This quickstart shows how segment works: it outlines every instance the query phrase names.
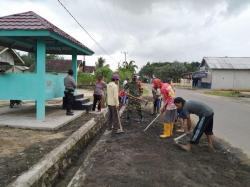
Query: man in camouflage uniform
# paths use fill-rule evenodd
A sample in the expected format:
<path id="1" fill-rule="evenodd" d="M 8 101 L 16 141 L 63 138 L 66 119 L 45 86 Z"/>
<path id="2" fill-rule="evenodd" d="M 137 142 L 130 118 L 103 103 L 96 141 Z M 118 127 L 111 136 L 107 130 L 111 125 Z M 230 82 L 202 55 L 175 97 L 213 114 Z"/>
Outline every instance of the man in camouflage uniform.
<path id="1" fill-rule="evenodd" d="M 143 89 L 140 82 L 137 80 L 137 76 L 135 75 L 133 75 L 132 81 L 126 84 L 124 88 L 125 88 L 126 92 L 133 97 L 129 97 L 128 101 L 127 112 L 127 120 L 129 121 L 131 117 L 132 112 L 135 110 L 138 112 L 140 122 L 142 122 L 143 118 L 142 114 L 141 101 L 134 98 L 132 98 L 134 97 L 138 97 L 137 98 L 141 97 L 143 93 Z"/>

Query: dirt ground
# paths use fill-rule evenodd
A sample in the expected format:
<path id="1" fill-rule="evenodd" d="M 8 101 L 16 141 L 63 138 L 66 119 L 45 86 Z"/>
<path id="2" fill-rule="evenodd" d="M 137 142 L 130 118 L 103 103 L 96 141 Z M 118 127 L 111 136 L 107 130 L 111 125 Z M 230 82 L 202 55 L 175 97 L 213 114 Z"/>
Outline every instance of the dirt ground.
<path id="1" fill-rule="evenodd" d="M 129 124 L 122 120 L 126 132 L 121 135 L 103 135 L 97 147 L 89 156 L 90 160 L 86 161 L 84 170 L 84 180 L 79 183 L 82 186 L 94 187 L 99 186 L 119 187 L 126 186 L 141 186 L 145 187 L 149 186 L 176 187 L 182 186 L 191 187 L 195 187 L 210 186 L 215 187 L 219 186 L 238 187 L 246 187 L 250 185 L 250 166 L 243 164 L 231 154 L 216 146 L 216 152 L 213 153 L 209 152 L 205 139 L 202 139 L 199 145 L 194 147 L 193 152 L 184 152 L 174 145 L 172 138 L 162 140 L 158 137 L 161 132 L 161 124 L 156 124 L 145 133 L 143 131 L 144 127 L 153 119 L 149 111 L 144 113 L 146 123 L 140 124 L 134 121 Z"/>
<path id="2" fill-rule="evenodd" d="M 79 128 L 85 123 L 93 117 L 93 114 L 86 114 L 81 117 L 67 125 L 56 131 L 48 131 L 28 130 L 8 128 L 0 128 L 0 186 L 5 186 L 17 177 L 23 172 L 27 170 L 41 159 L 41 158 L 52 150 Z"/>

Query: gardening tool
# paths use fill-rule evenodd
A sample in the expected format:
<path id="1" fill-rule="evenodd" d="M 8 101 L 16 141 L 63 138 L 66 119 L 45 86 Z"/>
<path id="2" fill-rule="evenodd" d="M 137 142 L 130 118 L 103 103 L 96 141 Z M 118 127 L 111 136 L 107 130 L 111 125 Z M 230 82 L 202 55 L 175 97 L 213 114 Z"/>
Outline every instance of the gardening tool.
<path id="1" fill-rule="evenodd" d="M 116 132 L 120 133 L 124 133 L 124 132 L 123 128 L 121 124 L 120 117 L 118 109 L 116 109 L 118 120 L 119 125 L 120 129 Z"/>
<path id="2" fill-rule="evenodd" d="M 144 130 L 145 133 L 149 127 L 159 118 L 161 114 L 159 114 L 155 117 L 157 118 L 155 118 L 151 121 L 149 125 L 147 125 L 147 126 Z"/>
<path id="3" fill-rule="evenodd" d="M 136 100 L 140 101 L 145 102 L 145 105 L 146 107 L 149 101 L 147 101 L 147 100 L 136 97 L 129 94 L 127 94 L 127 96 Z"/>
<path id="4" fill-rule="evenodd" d="M 176 138 L 174 138 L 174 140 L 177 144 L 178 140 L 179 140 L 189 134 L 187 133 L 185 133 L 181 135 Z"/>

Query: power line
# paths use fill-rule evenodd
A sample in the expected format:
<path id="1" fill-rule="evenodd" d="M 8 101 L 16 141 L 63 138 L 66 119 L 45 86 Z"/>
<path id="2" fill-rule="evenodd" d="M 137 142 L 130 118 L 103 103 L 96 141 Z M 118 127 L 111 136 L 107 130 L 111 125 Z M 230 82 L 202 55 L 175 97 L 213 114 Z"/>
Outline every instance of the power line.
<path id="1" fill-rule="evenodd" d="M 75 21 L 84 31 L 95 43 L 103 52 L 113 60 L 114 60 L 108 53 L 91 35 L 81 24 L 72 14 L 63 3 L 59 0 L 58 1 L 61 5 L 66 11 Z"/>

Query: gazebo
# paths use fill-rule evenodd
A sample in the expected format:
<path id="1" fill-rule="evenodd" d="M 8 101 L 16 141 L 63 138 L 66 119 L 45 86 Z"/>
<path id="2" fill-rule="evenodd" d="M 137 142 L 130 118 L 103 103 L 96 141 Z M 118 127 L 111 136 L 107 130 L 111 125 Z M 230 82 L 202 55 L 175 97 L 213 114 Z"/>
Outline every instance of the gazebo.
<path id="1" fill-rule="evenodd" d="M 35 73 L 0 73 L 0 100 L 8 100 L 12 99 L 17 100 L 32 100 L 36 101 L 36 118 L 39 120 L 45 120 L 45 104 L 46 100 L 55 98 L 62 97 L 64 93 L 64 88 L 63 81 L 64 75 L 59 75 L 46 73 L 45 65 L 46 61 L 46 54 L 53 54 L 72 55 L 72 68 L 74 72 L 75 80 L 77 79 L 77 55 L 92 55 L 94 52 L 78 41 L 45 19 L 31 11 L 28 12 L 1 17 L 0 18 L 0 46 L 11 48 L 28 52 L 33 52 L 36 57 L 35 67 L 36 67 Z"/>

